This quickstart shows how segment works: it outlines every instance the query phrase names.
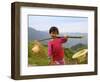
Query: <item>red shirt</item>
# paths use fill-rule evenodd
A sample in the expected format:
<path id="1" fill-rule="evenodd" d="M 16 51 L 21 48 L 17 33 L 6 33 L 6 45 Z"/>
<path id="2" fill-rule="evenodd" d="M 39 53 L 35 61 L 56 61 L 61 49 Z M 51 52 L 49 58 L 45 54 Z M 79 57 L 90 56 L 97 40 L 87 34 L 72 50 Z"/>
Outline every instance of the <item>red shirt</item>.
<path id="1" fill-rule="evenodd" d="M 53 40 L 48 42 L 48 56 L 53 58 L 53 61 L 57 60 L 55 61 L 59 60 L 62 60 L 64 57 L 64 50 L 62 46 L 62 44 L 66 42 L 68 40 L 64 38 L 57 38 Z"/>

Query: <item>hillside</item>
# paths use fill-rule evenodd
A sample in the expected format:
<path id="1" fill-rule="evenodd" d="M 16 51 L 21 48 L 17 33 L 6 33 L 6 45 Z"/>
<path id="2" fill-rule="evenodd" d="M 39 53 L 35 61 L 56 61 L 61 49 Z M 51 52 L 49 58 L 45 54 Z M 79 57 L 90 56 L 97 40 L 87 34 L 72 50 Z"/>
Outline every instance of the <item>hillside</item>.
<path id="1" fill-rule="evenodd" d="M 28 65 L 31 66 L 44 66 L 48 65 L 49 61 L 47 54 L 47 47 L 48 46 L 44 45 L 41 44 L 40 52 L 38 53 L 36 53 L 32 52 L 32 48 L 35 43 L 34 41 L 30 42 L 28 44 Z M 72 64 L 77 64 L 77 61 L 72 59 L 73 54 L 75 54 L 78 50 L 82 49 L 86 48 L 84 47 L 85 45 L 78 46 L 81 44 L 74 46 L 71 48 L 64 48 L 65 54 L 65 61 L 67 65 Z M 82 61 L 82 65 L 84 63 L 88 63 L 85 61 L 83 63 Z M 77 50 L 75 50 L 76 48 Z M 81 63 L 80 62 L 80 64 L 81 64 Z"/>

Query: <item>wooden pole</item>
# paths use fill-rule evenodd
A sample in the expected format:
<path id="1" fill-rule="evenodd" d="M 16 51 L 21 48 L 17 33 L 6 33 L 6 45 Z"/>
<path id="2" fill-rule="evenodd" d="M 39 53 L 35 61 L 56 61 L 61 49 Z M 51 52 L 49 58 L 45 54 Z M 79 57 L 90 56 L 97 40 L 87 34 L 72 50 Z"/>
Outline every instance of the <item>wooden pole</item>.
<path id="1" fill-rule="evenodd" d="M 80 39 L 84 37 L 82 36 L 67 36 L 67 38 L 71 38 Z M 53 38 L 47 38 L 45 39 L 41 39 L 37 41 L 43 41 L 48 40 Z M 61 38 L 65 36 L 59 36 L 56 38 Z"/>

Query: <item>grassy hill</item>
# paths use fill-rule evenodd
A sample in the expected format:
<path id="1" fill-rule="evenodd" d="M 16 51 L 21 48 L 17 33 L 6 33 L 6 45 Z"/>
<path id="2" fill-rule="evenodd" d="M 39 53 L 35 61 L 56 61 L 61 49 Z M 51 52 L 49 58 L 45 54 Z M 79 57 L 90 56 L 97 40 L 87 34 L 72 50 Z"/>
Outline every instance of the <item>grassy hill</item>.
<path id="1" fill-rule="evenodd" d="M 28 44 L 28 65 L 31 66 L 44 66 L 48 65 L 49 61 L 47 54 L 47 47 L 48 49 L 47 45 L 41 45 L 40 43 L 40 51 L 37 53 L 32 52 L 32 48 L 35 43 L 34 41 L 30 42 Z M 65 63 L 68 64 L 76 64 L 77 61 L 72 59 L 73 54 L 74 54 L 79 50 L 86 48 L 84 45 L 81 45 L 77 44 L 79 45 L 74 46 L 71 48 L 64 48 L 65 56 Z M 81 63 L 85 63 L 87 62 L 83 62 Z M 74 49 L 77 48 L 76 50 Z"/>
<path id="2" fill-rule="evenodd" d="M 28 45 L 28 61 L 29 65 L 40 65 L 38 66 L 44 65 L 48 65 L 49 59 L 48 61 L 47 51 L 47 47 L 43 46 L 41 46 L 41 48 L 39 49 L 41 49 L 39 53 L 36 53 L 32 52 L 32 48 L 34 44 L 34 42 L 30 42 Z"/>

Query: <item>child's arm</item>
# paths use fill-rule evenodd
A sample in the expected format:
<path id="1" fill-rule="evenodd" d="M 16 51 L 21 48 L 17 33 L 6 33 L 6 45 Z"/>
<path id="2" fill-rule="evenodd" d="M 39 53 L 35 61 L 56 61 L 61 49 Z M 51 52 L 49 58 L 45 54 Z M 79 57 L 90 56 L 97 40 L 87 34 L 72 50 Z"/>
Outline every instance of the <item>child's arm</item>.
<path id="1" fill-rule="evenodd" d="M 48 53 L 49 65 L 53 65 L 54 64 L 53 57 L 53 46 L 49 41 L 48 43 Z"/>
<path id="2" fill-rule="evenodd" d="M 51 58 L 52 54 L 52 47 L 51 42 L 48 42 L 48 57 Z"/>
<path id="3" fill-rule="evenodd" d="M 61 43 L 63 43 L 67 42 L 68 38 L 66 34 L 65 36 L 61 38 Z"/>

